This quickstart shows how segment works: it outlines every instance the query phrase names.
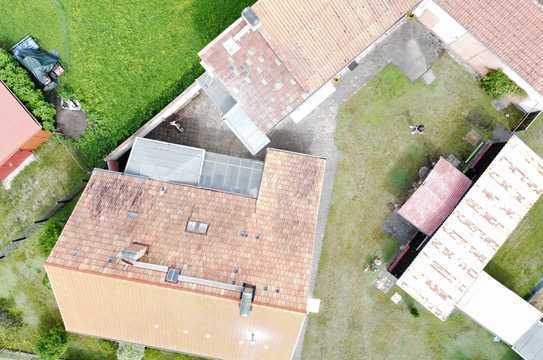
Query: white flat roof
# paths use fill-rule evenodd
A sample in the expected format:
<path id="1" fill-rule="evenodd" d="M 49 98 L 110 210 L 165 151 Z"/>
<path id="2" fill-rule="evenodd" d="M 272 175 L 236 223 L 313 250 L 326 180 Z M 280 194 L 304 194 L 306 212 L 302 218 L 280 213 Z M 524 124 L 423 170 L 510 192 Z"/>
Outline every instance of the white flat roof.
<path id="1" fill-rule="evenodd" d="M 458 309 L 460 310 L 501 339 L 511 345 L 515 344 L 530 328 L 539 321 L 543 315 L 540 311 L 531 305 L 519 296 L 501 284 L 485 272 L 483 270 L 475 282 L 457 305 Z"/>
<path id="2" fill-rule="evenodd" d="M 434 235 L 398 281 L 398 285 L 420 303 L 442 320 L 447 318 L 464 295 L 477 279 L 484 268 L 538 199 L 543 191 L 543 160 L 517 137 L 513 136 Z"/>

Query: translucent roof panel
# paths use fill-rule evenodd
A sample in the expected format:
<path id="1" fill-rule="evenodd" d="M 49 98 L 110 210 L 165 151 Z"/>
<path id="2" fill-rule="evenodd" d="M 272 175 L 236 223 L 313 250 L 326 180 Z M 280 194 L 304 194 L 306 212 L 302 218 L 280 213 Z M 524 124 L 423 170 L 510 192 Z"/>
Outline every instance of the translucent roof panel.
<path id="1" fill-rule="evenodd" d="M 144 138 L 136 138 L 135 142 L 133 146 L 125 169 L 125 173 L 133 175 L 144 176 L 152 179 L 166 181 L 174 181 L 194 185 L 198 184 L 205 155 L 205 150 L 191 147 L 158 141 Z"/>
<path id="2" fill-rule="evenodd" d="M 215 153 L 207 152 L 205 157 L 204 164 L 200 181 L 200 186 L 236 193 L 253 197 L 257 197 L 259 191 L 264 165 L 261 161 L 239 158 Z"/>

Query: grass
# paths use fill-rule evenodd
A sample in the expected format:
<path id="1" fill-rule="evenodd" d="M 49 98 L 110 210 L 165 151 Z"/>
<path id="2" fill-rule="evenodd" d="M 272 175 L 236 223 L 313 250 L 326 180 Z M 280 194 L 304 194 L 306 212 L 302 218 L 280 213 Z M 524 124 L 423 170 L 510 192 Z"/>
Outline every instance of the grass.
<path id="1" fill-rule="evenodd" d="M 14 180 L 9 191 L 0 186 L 0 248 L 19 236 L 31 224 L 53 206 L 55 201 L 61 199 L 81 184 L 81 179 L 86 175 L 86 171 L 80 168 L 79 164 L 75 161 L 67 147 L 54 138 L 51 138 L 38 149 L 35 153 L 37 160 L 24 169 Z"/>
<path id="2" fill-rule="evenodd" d="M 542 249 L 543 229 L 543 198 L 540 198 L 512 235 L 502 247 L 487 267 L 486 271 L 498 280 L 521 296 L 526 297 L 537 282 L 543 278 L 543 253 Z M 543 157 L 543 118 L 540 117 L 521 137 L 538 155 Z"/>
<path id="3" fill-rule="evenodd" d="M 85 165 L 91 167 L 101 163 L 101 159 L 119 143 L 176 96 L 203 71 L 199 64 L 197 52 L 238 17 L 242 9 L 255 1 L 249 0 L 182 0 L 114 1 L 40 0 L 15 2 L 8 0 L 0 0 L 0 8 L 9 9 L 0 16 L 0 46 L 7 48 L 27 34 L 34 35 L 45 49 L 57 50 L 67 71 L 61 79 L 61 93 L 76 96 L 89 114 L 90 125 L 81 140 L 69 142 Z M 0 189 L 0 245 L 5 244 L 62 197 L 73 190 L 86 175 L 58 142 L 50 141 L 38 150 L 39 160 L 17 177 L 10 193 Z M 33 351 L 41 318 L 45 316 L 59 316 L 50 290 L 44 285 L 42 264 L 45 258 L 38 252 L 37 232 L 0 264 L 0 296 L 14 295 L 18 310 L 22 310 L 25 324 L 19 331 L 9 332 L 0 329 L 0 348 Z M 93 338 L 70 335 L 67 359 L 109 359 L 114 358 L 115 346 L 109 342 Z M 185 357 L 150 350 L 146 357 L 152 359 L 180 359 Z M 41 21 L 29 21 L 38 17 Z"/>
<path id="4" fill-rule="evenodd" d="M 406 190 L 417 175 L 417 169 L 438 159 L 439 155 L 454 154 L 463 159 L 474 149 L 462 139 L 473 126 L 486 137 L 496 123 L 506 124 L 508 119 L 491 106 L 489 97 L 483 93 L 476 81 L 449 57 L 444 56 L 432 67 L 438 79 L 429 86 L 420 81 L 411 83 L 396 66 L 388 66 L 355 94 L 339 111 L 335 141 L 342 154 L 337 171 L 332 202 L 318 271 L 315 296 L 322 301 L 320 315 L 311 315 L 304 345 L 303 357 L 307 359 L 340 359 L 359 358 L 362 353 L 373 359 L 515 359 L 515 355 L 505 345 L 494 343 L 490 334 L 469 319 L 457 313 L 443 323 L 404 294 L 405 304 L 395 305 L 388 299 L 396 289 L 386 296 L 371 286 L 377 274 L 364 272 L 364 260 L 377 255 L 389 260 L 397 247 L 393 240 L 382 234 L 381 225 L 390 212 L 390 205 L 406 198 Z M 422 122 L 426 129 L 423 135 L 411 136 L 407 125 Z M 420 315 L 415 318 L 408 309 L 414 306 Z"/>
<path id="5" fill-rule="evenodd" d="M 45 48 L 58 50 L 67 71 L 61 80 L 62 91 L 71 94 L 81 100 L 93 123 L 92 127 L 75 145 L 87 163 L 94 165 L 118 144 L 189 85 L 204 70 L 200 67 L 197 52 L 238 17 L 242 9 L 254 1 L 248 0 L 185 0 L 113 1 L 39 0 L 14 4 L 9 0 L 0 0 L 0 7 L 11 9 L 0 18 L 0 45 L 9 46 L 28 33 L 36 37 Z M 35 15 L 40 14 L 41 21 L 27 21 Z"/>

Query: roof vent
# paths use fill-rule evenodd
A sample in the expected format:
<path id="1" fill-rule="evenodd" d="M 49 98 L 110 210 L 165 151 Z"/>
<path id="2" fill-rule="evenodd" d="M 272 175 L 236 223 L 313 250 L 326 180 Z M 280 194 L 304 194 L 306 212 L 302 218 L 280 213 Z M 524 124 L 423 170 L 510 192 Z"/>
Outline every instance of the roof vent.
<path id="1" fill-rule="evenodd" d="M 119 257 L 125 262 L 131 264 L 137 261 L 147 254 L 148 246 L 140 243 L 133 242 L 129 246 L 125 248 L 119 253 Z"/>
<path id="2" fill-rule="evenodd" d="M 244 283 L 240 298 L 240 315 L 243 317 L 247 317 L 250 313 L 252 309 L 252 303 L 254 300 L 256 290 L 256 286 L 245 283 Z"/>
<path id="3" fill-rule="evenodd" d="M 251 26 L 252 30 L 256 30 L 260 27 L 261 23 L 259 19 L 259 18 L 250 7 L 248 7 L 243 10 L 241 16 L 242 14 L 243 19 Z"/>

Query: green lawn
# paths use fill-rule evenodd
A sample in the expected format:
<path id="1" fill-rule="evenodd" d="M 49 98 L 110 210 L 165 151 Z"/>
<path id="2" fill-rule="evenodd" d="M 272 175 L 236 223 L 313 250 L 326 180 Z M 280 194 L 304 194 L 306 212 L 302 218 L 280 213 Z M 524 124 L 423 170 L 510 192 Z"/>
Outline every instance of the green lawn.
<path id="1" fill-rule="evenodd" d="M 394 241 L 382 233 L 381 226 L 385 218 L 391 212 L 390 205 L 405 199 L 408 187 L 416 177 L 417 169 L 451 152 L 462 159 L 473 150 L 462 138 L 474 126 L 482 133 L 487 135 L 496 123 L 506 124 L 509 120 L 490 105 L 490 100 L 480 89 L 477 82 L 457 64 L 445 54 L 433 67 L 437 80 L 429 86 L 420 81 L 412 83 L 393 65 L 388 66 L 357 93 L 339 110 L 336 134 L 336 144 L 341 152 L 334 188 L 334 193 L 319 266 L 315 296 L 322 301 L 320 315 L 311 315 L 304 345 L 303 357 L 307 359 L 349 359 L 353 358 L 396 359 L 514 359 L 515 355 L 505 345 L 493 343 L 491 335 L 469 319 L 456 312 L 447 322 L 442 322 L 418 305 L 419 317 L 412 316 L 405 305 L 395 305 L 388 299 L 396 289 L 385 295 L 371 286 L 377 274 L 363 272 L 367 259 L 377 255 L 388 261 L 397 247 Z M 418 137 L 409 134 L 408 123 L 425 123 L 426 132 Z"/>
<path id="2" fill-rule="evenodd" d="M 67 71 L 61 80 L 61 93 L 71 94 L 81 101 L 89 116 L 91 126 L 80 140 L 69 142 L 85 165 L 91 167 L 100 162 L 107 153 L 176 96 L 202 72 L 197 52 L 238 17 L 242 9 L 254 1 L 250 0 L 180 0 L 114 1 L 44 0 L 22 1 L 0 0 L 0 8 L 7 9 L 0 17 L 0 46 L 7 48 L 27 34 L 33 34 L 46 49 L 57 50 Z M 0 245 L 5 244 L 61 197 L 72 191 L 86 175 L 60 144 L 50 141 L 37 151 L 40 159 L 17 177 L 12 190 L 8 193 L 0 189 Z M 42 316 L 59 316 L 50 290 L 42 284 L 44 259 L 37 250 L 37 233 L 0 263 L 0 297 L 14 297 L 19 310 L 23 311 L 25 326 L 17 331 L 0 330 L 0 347 L 29 351 L 33 351 Z M 112 359 L 117 347 L 112 343 L 92 338 L 70 335 L 70 346 L 65 357 L 69 359 Z M 151 359 L 182 359 L 187 357 L 150 350 L 145 357 Z M 69 214 L 69 210 L 57 216 L 65 219 Z"/>
<path id="3" fill-rule="evenodd" d="M 543 197 L 539 200 L 513 234 L 502 247 L 486 269 L 489 273 L 505 285 L 520 295 L 524 297 L 528 295 L 533 287 L 543 276 Z M 543 157 L 543 118 L 539 118 L 536 124 L 534 124 L 521 136 L 531 148 Z"/>
<path id="4" fill-rule="evenodd" d="M 82 183 L 81 179 L 87 174 L 72 157 L 71 151 L 55 138 L 51 138 L 35 152 L 37 160 L 24 169 L 14 180 L 9 191 L 0 186 L 0 248 L 19 236 L 21 232 L 41 216 L 54 205 L 56 200 L 60 200 Z"/>
<path id="5" fill-rule="evenodd" d="M 76 145 L 86 162 L 94 164 L 176 96 L 202 72 L 197 54 L 199 50 L 239 16 L 243 8 L 255 1 L 249 0 L 159 0 L 137 1 L 126 0 L 114 1 L 41 0 L 25 1 L 0 0 L 0 8 L 7 9 L 0 19 L 0 46 L 8 47 L 26 34 L 34 35 L 45 48 L 58 50 L 67 71 L 61 81 L 63 90 L 76 96 L 84 105 L 95 125 Z M 34 21 L 39 15 L 40 21 Z"/>

